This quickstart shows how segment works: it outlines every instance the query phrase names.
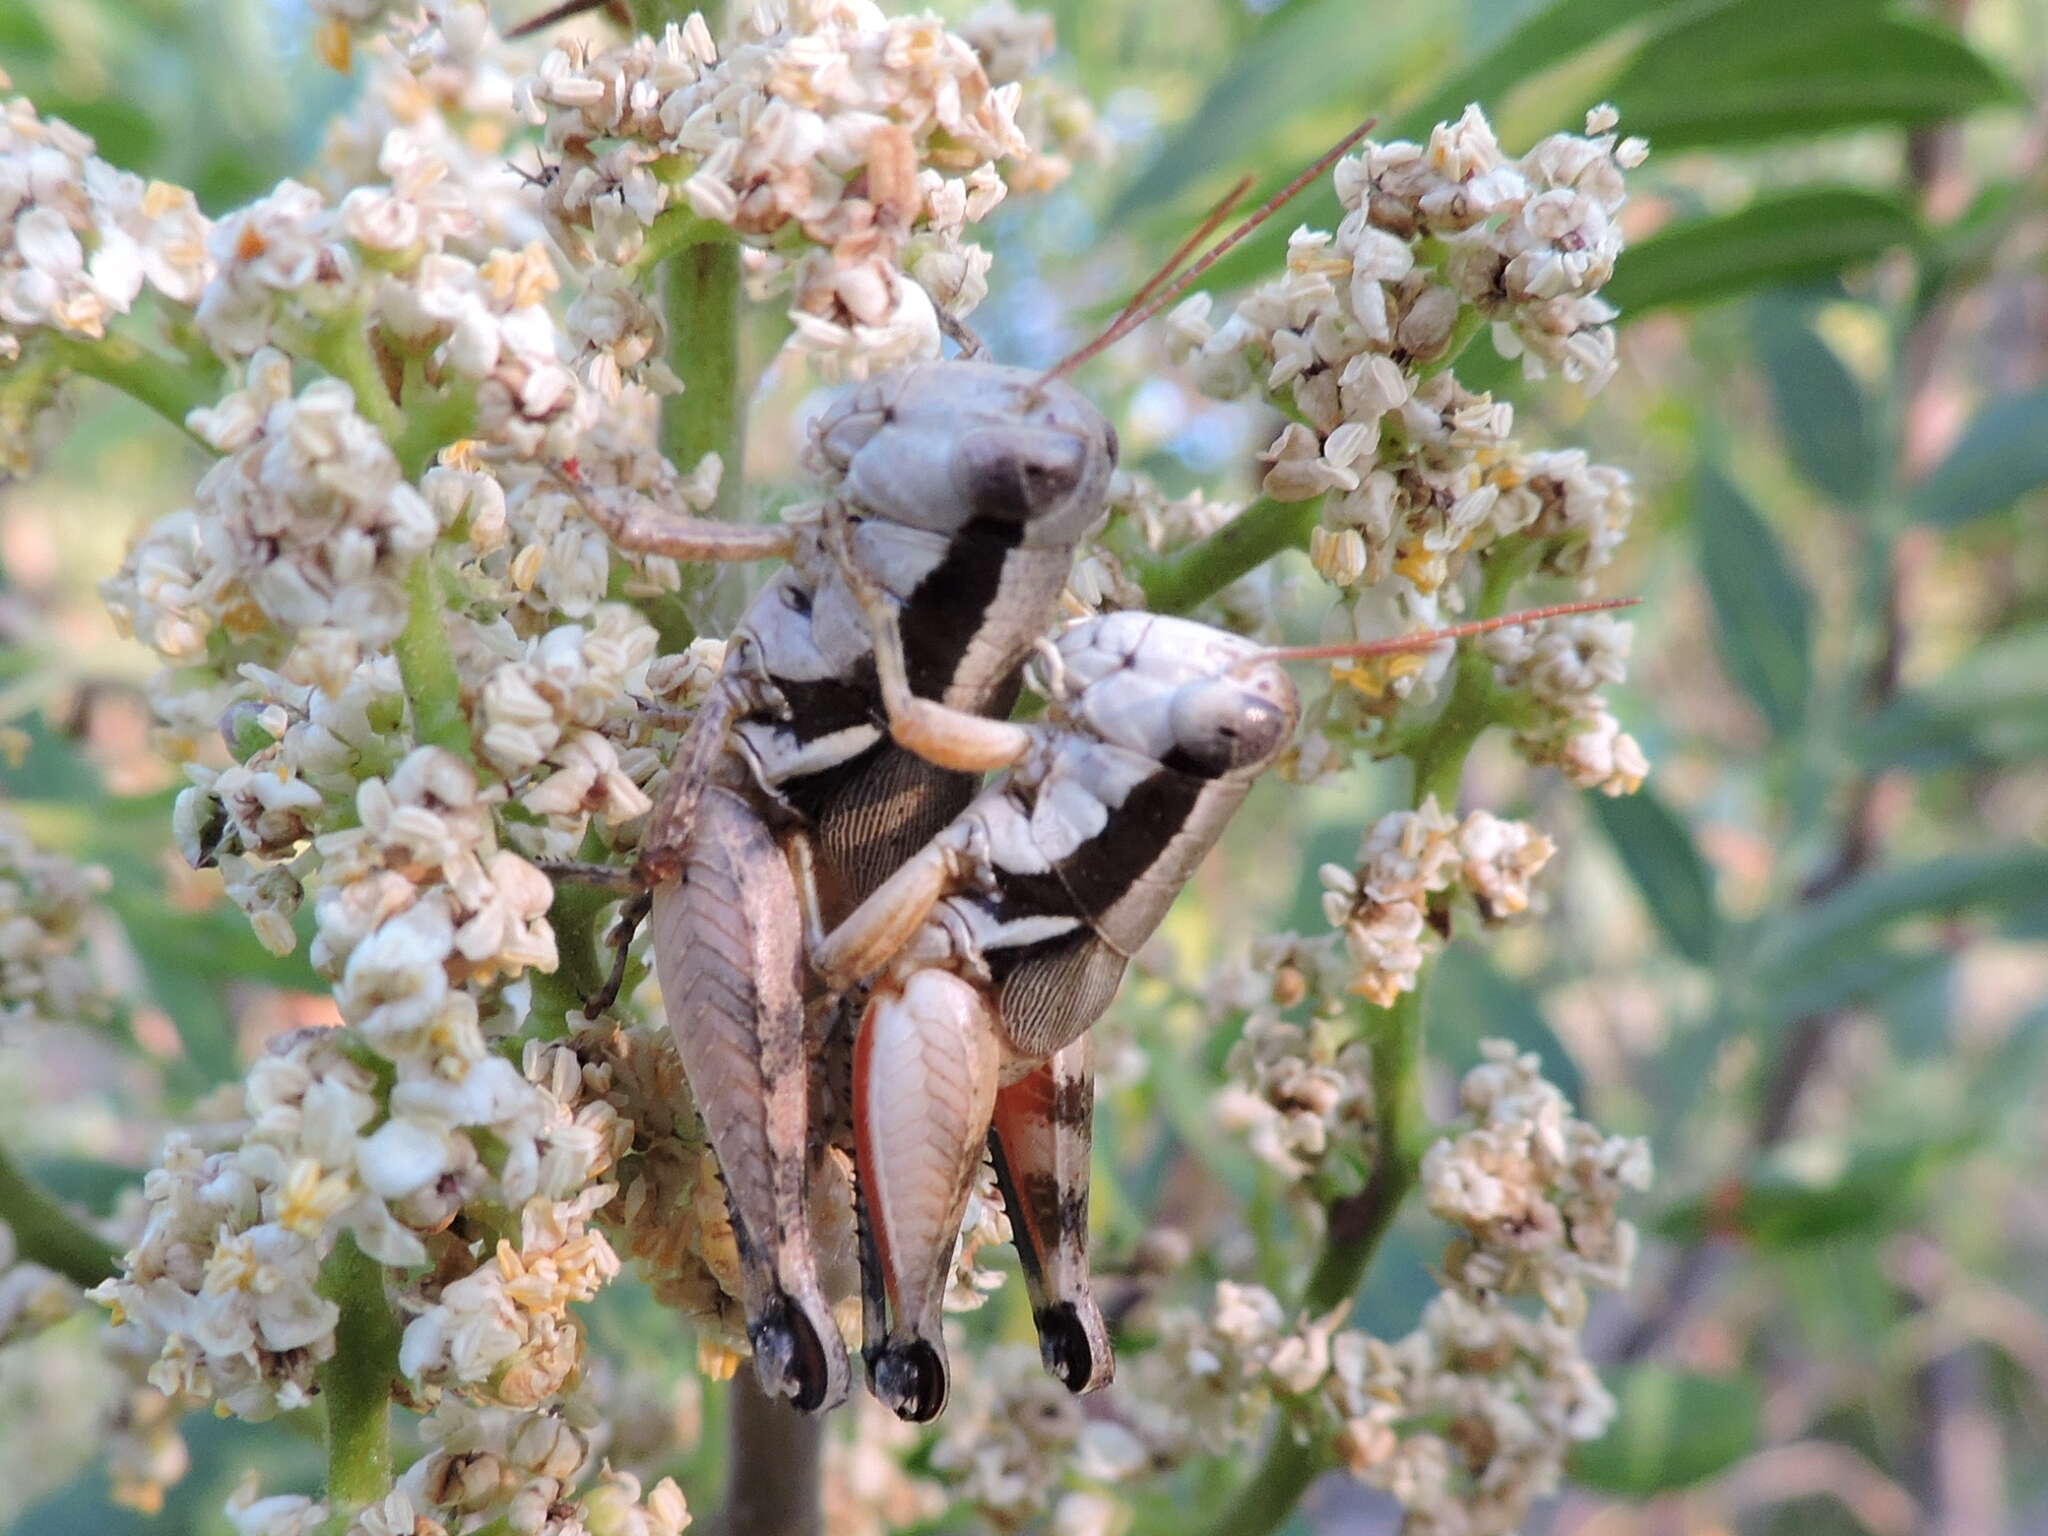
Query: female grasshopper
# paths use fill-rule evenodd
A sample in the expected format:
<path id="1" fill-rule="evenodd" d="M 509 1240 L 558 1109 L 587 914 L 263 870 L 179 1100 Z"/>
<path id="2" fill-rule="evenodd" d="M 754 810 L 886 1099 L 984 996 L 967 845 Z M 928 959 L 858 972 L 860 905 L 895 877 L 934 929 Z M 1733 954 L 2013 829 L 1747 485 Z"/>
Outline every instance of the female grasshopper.
<path id="1" fill-rule="evenodd" d="M 1028 725 L 967 716 L 916 696 L 905 681 L 891 615 L 850 568 L 847 583 L 867 601 L 883 698 L 897 742 L 949 768 L 1007 771 L 812 951 L 812 965 L 828 988 L 871 982 L 856 1047 L 853 1103 L 863 1229 L 865 1348 L 873 1390 L 901 1417 L 925 1421 L 943 1409 L 948 1384 L 940 1311 L 955 1238 L 985 1140 L 989 1144 L 1021 1254 L 1047 1369 L 1076 1393 L 1103 1386 L 1114 1370 L 1107 1333 L 1089 1290 L 1086 1254 L 1088 1124 L 1093 1100 L 1085 1033 L 1109 1006 L 1133 953 L 1149 938 L 1259 776 L 1291 741 L 1300 707 L 1282 662 L 1318 656 L 1383 654 L 1612 603 L 1571 604 L 1373 645 L 1280 652 L 1192 621 L 1138 612 L 1111 613 L 1070 628 L 1055 646 L 1062 677 L 1044 721 Z"/>

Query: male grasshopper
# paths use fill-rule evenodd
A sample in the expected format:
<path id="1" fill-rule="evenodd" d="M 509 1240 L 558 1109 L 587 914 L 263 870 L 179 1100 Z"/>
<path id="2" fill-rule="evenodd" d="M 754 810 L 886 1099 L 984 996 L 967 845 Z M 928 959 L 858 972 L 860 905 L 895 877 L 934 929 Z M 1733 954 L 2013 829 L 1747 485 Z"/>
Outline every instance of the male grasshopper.
<path id="1" fill-rule="evenodd" d="M 940 1311 L 951 1253 L 985 1140 L 989 1145 L 1022 1258 L 1047 1369 L 1076 1393 L 1105 1385 L 1114 1369 L 1107 1332 L 1089 1289 L 1086 1253 L 1089 1122 L 1093 1097 L 1085 1034 L 1112 1001 L 1131 956 L 1151 936 L 1252 785 L 1292 739 L 1300 708 L 1282 662 L 1319 656 L 1383 654 L 1612 603 L 1571 604 L 1373 645 L 1278 651 L 1192 621 L 1140 612 L 1112 613 L 1071 627 L 1055 646 L 1063 676 L 1044 721 L 1027 725 L 963 715 L 916 696 L 906 684 L 889 611 L 870 599 L 880 683 L 896 741 L 953 768 L 1008 770 L 811 952 L 813 967 L 829 988 L 872 981 L 855 1051 L 854 1113 L 863 1232 L 865 1349 L 874 1390 L 901 1417 L 925 1421 L 943 1409 L 948 1384 Z M 858 571 L 847 582 L 866 597 Z"/>

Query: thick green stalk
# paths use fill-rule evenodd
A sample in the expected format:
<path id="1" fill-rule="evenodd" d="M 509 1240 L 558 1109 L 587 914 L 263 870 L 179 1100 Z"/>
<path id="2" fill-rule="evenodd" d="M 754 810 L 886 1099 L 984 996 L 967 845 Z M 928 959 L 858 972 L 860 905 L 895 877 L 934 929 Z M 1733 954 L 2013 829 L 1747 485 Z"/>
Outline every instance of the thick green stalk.
<path id="1" fill-rule="evenodd" d="M 720 454 L 723 470 L 716 511 L 721 518 L 736 518 L 741 508 L 745 406 L 739 358 L 741 281 L 740 254 L 736 243 L 686 245 L 665 263 L 662 278 L 662 307 L 670 341 L 669 364 L 683 381 L 684 391 L 665 400 L 660 442 L 667 458 L 686 474 L 707 451 Z"/>
<path id="2" fill-rule="evenodd" d="M 1216 1519 L 1204 1527 L 1207 1536 L 1261 1536 L 1282 1527 L 1312 1484 L 1326 1468 L 1325 1452 L 1317 1442 L 1299 1440 L 1282 1416 L 1261 1465 Z"/>
<path id="3" fill-rule="evenodd" d="M 702 245 L 735 243 L 737 237 L 731 227 L 702 217 L 686 205 L 678 205 L 662 211 L 648 229 L 641 248 L 626 265 L 626 270 L 639 277 L 659 269 L 662 263 L 686 248 Z"/>
<path id="4" fill-rule="evenodd" d="M 191 410 L 215 403 L 215 392 L 180 360 L 164 356 L 126 337 L 110 335 L 98 340 L 49 333 L 42 339 L 42 348 L 61 365 L 117 388 L 171 422 L 209 452 L 215 451 L 185 424 Z"/>
<path id="5" fill-rule="evenodd" d="M 469 729 L 461 707 L 461 686 L 444 621 L 444 600 L 430 551 L 416 558 L 406 577 L 409 616 L 394 646 L 405 691 L 412 709 L 415 739 L 422 745 L 437 745 L 473 763 L 474 757 Z"/>
<path id="6" fill-rule="evenodd" d="M 1239 515 L 1201 541 L 1140 567 L 1135 574 L 1146 595 L 1148 608 L 1160 613 L 1184 613 L 1286 549 L 1306 549 L 1318 518 L 1322 498 L 1284 504 L 1264 496 Z"/>
<path id="7" fill-rule="evenodd" d="M 57 1272 L 82 1288 L 90 1288 L 120 1272 L 120 1252 L 74 1219 L 5 1149 L 0 1149 L 0 1217 L 11 1229 L 19 1256 Z"/>
<path id="8" fill-rule="evenodd" d="M 362 1252 L 345 1233 L 321 1269 L 319 1292 L 339 1306 L 335 1353 L 319 1370 L 319 1385 L 326 1412 L 328 1460 L 327 1494 L 332 1511 L 339 1517 L 383 1498 L 392 1484 L 389 1408 L 391 1385 L 396 1376 L 401 1328 L 384 1292 L 381 1266 Z"/>
<path id="9" fill-rule="evenodd" d="M 1374 1094 L 1377 1155 L 1367 1183 L 1356 1193 L 1331 1203 L 1325 1245 L 1303 1295 L 1305 1309 L 1319 1315 L 1350 1300 L 1356 1293 L 1379 1246 L 1406 1197 L 1414 1187 L 1429 1129 L 1422 1099 L 1424 1043 L 1423 992 L 1427 976 L 1419 976 L 1415 988 L 1400 995 L 1389 1009 L 1367 1009 L 1372 1048 L 1371 1072 Z"/>

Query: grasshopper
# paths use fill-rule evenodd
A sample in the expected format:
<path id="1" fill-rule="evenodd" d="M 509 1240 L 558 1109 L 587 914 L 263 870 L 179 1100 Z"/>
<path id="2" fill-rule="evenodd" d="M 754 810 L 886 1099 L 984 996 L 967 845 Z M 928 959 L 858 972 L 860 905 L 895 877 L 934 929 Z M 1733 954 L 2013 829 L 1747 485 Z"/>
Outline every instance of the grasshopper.
<path id="1" fill-rule="evenodd" d="M 1249 186 L 1243 181 L 1100 336 L 1040 376 L 975 358 L 914 365 L 852 389 L 813 426 L 810 461 L 837 481 L 819 524 L 784 528 L 742 527 L 604 507 L 584 497 L 585 510 L 623 547 L 692 561 L 783 557 L 789 562 L 748 608 L 730 641 L 722 675 L 690 723 L 648 824 L 633 882 L 649 891 L 655 965 L 684 1068 L 728 1187 L 757 1372 L 766 1390 L 816 1410 L 844 1397 L 848 1374 L 844 1345 L 831 1318 L 807 1216 L 808 1169 L 816 1137 L 809 1074 L 814 1056 L 832 1057 L 830 1008 L 807 1008 L 803 940 L 844 922 L 975 797 L 978 770 L 905 751 L 885 732 L 874 636 L 887 626 L 892 676 L 917 700 L 961 719 L 1007 714 L 1019 690 L 1021 661 L 1050 625 L 1078 543 L 1102 517 L 1118 449 L 1113 428 L 1061 376 L 1144 321 L 1356 142 L 1370 124 L 1343 141 L 1186 271 L 1175 271 Z"/>
<path id="2" fill-rule="evenodd" d="M 1047 1370 L 1076 1393 L 1098 1389 L 1114 1372 L 1108 1332 L 1090 1292 L 1086 1248 L 1091 1080 L 1086 1033 L 1111 1003 L 1133 953 L 1148 940 L 1257 780 L 1289 744 L 1300 715 L 1285 661 L 1391 653 L 1610 603 L 1572 604 L 1365 646 L 1275 650 L 1193 621 L 1135 611 L 1108 614 L 1071 627 L 1055 645 L 1060 680 L 1043 721 L 1013 724 L 954 712 L 908 689 L 888 609 L 863 592 L 877 636 L 875 659 L 895 741 L 950 768 L 1006 771 L 811 952 L 813 968 L 828 989 L 870 984 L 855 1051 L 853 1107 L 863 1234 L 864 1350 L 874 1391 L 899 1416 L 922 1422 L 943 1410 L 948 1384 L 940 1311 L 952 1249 L 986 1140 L 1016 1235 Z"/>

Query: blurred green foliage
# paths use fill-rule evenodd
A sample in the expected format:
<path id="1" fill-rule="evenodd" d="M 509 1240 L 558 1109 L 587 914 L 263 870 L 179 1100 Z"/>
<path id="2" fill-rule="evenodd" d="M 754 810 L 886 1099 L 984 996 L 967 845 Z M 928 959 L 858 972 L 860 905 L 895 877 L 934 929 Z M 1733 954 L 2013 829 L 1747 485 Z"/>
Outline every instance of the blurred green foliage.
<path id="1" fill-rule="evenodd" d="M 2000 1434 L 2004 1509 L 2048 1498 L 2039 1338 L 2048 1337 L 2048 1224 L 2035 1191 L 2048 1016 L 2036 1006 L 2048 933 L 2048 590 L 2039 535 L 2048 473 L 2048 339 L 2037 263 L 2048 193 L 2020 138 L 2048 63 L 2048 16 L 2023 0 L 1928 8 L 1866 0 L 1478 0 L 1433 7 L 1374 0 L 1055 0 L 1069 67 L 1129 139 L 1122 163 L 1034 213 L 1010 213 L 995 280 L 1015 269 L 1116 293 L 1247 166 L 1269 179 L 1370 112 L 1381 136 L 1416 135 L 1480 99 L 1516 148 L 1609 99 L 1656 153 L 1633 187 L 1641 228 L 1609 292 L 1629 323 L 1619 383 L 1569 428 L 1641 479 L 1646 509 L 1617 589 L 1643 592 L 1636 685 L 1621 707 L 1661 770 L 1644 794 L 1619 802 L 1515 788 L 1558 833 L 1568 867 L 1538 944 L 1450 948 L 1430 996 L 1432 1052 L 1453 1071 L 1491 1034 L 1533 1049 L 1602 1122 L 1652 1136 L 1660 1165 L 1656 1262 L 1606 1335 L 1637 1362 L 1615 1375 L 1616 1430 L 1573 1464 L 1584 1487 L 1627 1501 L 1703 1484 L 1775 1437 L 1836 1440 L 1932 1511 L 1943 1501 L 1926 1373 L 1961 1351 Z M 41 109 L 90 131 L 107 158 L 192 187 L 216 215 L 304 165 L 348 83 L 313 63 L 298 7 L 252 0 L 0 0 L 0 64 Z M 51 657 L 28 646 L 0 662 L 29 750 L 0 780 L 39 835 L 107 868 L 145 988 L 182 1040 L 158 1115 L 236 1073 L 233 988 L 315 986 L 302 958 L 269 957 L 231 907 L 175 902 L 165 871 L 169 791 L 117 798 L 36 685 Z M 1259 1175 L 1215 1148 L 1205 1097 L 1228 1040 L 1152 1051 L 1150 1076 L 1113 1094 L 1101 1126 L 1104 1248 L 1127 1253 L 1184 1157 L 1241 1199 L 1255 1226 L 1274 1215 Z M 1218 861 L 1251 876 L 1198 886 L 1169 933 L 1183 947 L 1220 947 L 1259 914 L 1313 928 L 1315 864 L 1345 857 L 1383 787 L 1330 796 L 1274 788 Z M 194 1469 L 159 1522 L 110 1512 L 86 1445 L 0 1496 L 24 1533 L 212 1529 L 232 1476 L 259 1463 L 271 1488 L 309 1484 L 318 1457 L 292 1427 L 192 1426 Z M 143 416 L 98 415 L 152 470 L 96 450 L 10 500 L 126 507 L 136 525 L 177 495 L 186 450 Z M 5 1128 L 53 1188 L 99 1210 L 133 1171 L 80 1152 L 40 1105 L 8 1099 Z M 1430 1292 L 1425 1243 L 1404 1227 L 1377 1268 L 1361 1320 L 1398 1329 Z M 618 1285 L 594 1309 L 599 1342 L 684 1357 L 684 1335 L 638 1287 Z M 1277 266 L 1293 223 L 1334 224 L 1335 198 L 1323 187 L 1225 261 L 1207 284 L 1222 293 Z M 1904 1235 L 1945 1252 L 1961 1295 L 1996 1297 L 2007 1331 L 1891 1276 Z M 1176 998 L 1146 981 L 1116 1014 L 1139 1039 L 1173 1039 Z M 135 673 L 133 648 L 55 668 L 69 687 Z M 1790 1427 L 1761 1398 L 1803 1368 L 1818 1374 Z M 1243 855 L 1284 833 L 1303 856 L 1287 870 Z M 1480 342 L 1460 375 L 1507 379 Z M 991 1326 L 1024 1334 L 1011 1286 Z M 1932 1314 L 1938 1342 L 1906 1346 Z"/>

